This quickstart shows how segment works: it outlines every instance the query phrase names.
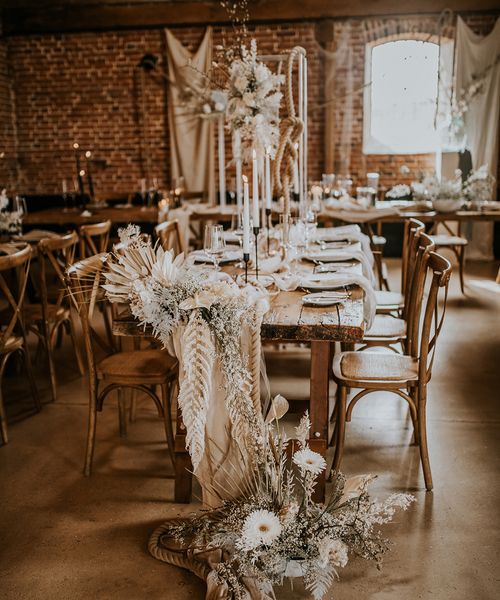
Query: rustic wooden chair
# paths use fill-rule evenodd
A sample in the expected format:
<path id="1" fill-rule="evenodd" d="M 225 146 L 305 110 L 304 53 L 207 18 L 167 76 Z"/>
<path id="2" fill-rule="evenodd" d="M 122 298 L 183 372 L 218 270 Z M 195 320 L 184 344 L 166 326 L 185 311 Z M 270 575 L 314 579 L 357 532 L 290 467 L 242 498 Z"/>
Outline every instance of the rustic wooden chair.
<path id="1" fill-rule="evenodd" d="M 343 454 L 346 421 L 350 421 L 353 408 L 361 398 L 374 391 L 388 391 L 398 395 L 408 403 L 422 462 L 426 489 L 431 490 L 433 486 L 427 443 L 426 416 L 427 386 L 431 378 L 437 340 L 443 324 L 451 266 L 447 260 L 434 252 L 424 254 L 426 268 L 422 276 L 414 280 L 414 288 L 412 292 L 417 300 L 417 305 L 408 326 L 408 340 L 407 353 L 403 355 L 367 352 L 342 352 L 334 358 L 333 368 L 334 378 L 337 383 L 336 442 L 333 469 L 338 472 Z M 347 388 L 362 388 L 347 404 Z M 424 302 L 425 291 L 428 291 L 422 323 L 420 318 Z M 437 302 L 441 291 L 444 296 L 442 303 Z"/>
<path id="2" fill-rule="evenodd" d="M 172 220 L 170 221 L 165 221 L 159 224 L 155 228 L 155 233 L 163 249 L 167 251 L 172 249 L 176 255 L 182 252 L 186 253 L 184 238 L 182 234 L 178 220 Z"/>
<path id="3" fill-rule="evenodd" d="M 22 316 L 23 306 L 28 276 L 31 254 L 31 248 L 24 244 L 12 248 L 12 253 L 0 257 L 0 296 L 1 304 L 6 308 L 5 312 L 10 316 L 0 330 L 0 437 L 2 444 L 8 444 L 7 424 L 2 394 L 2 382 L 5 369 L 9 358 L 16 353 L 22 355 L 32 394 L 37 410 L 41 408 L 26 341 L 26 333 Z"/>
<path id="4" fill-rule="evenodd" d="M 75 231 L 59 237 L 42 239 L 37 245 L 39 276 L 38 282 L 40 297 L 40 303 L 25 303 L 23 313 L 27 328 L 37 336 L 47 354 L 52 395 L 54 401 L 57 395 L 57 383 L 54 356 L 54 348 L 64 329 L 68 332 L 71 337 L 79 372 L 83 375 L 84 367 L 77 340 L 74 316 L 69 303 L 64 272 L 74 260 L 75 252 L 78 242 L 78 236 Z"/>
<path id="5" fill-rule="evenodd" d="M 102 411 L 104 401 L 110 392 L 117 390 L 118 397 L 120 436 L 126 436 L 127 420 L 125 400 L 123 390 L 127 388 L 143 392 L 153 400 L 160 414 L 163 418 L 170 457 L 174 462 L 174 441 L 171 417 L 171 402 L 175 388 L 178 367 L 176 359 L 170 356 L 166 350 L 140 350 L 116 352 L 99 335 L 92 323 L 93 312 L 98 301 L 98 294 L 103 278 L 106 254 L 99 254 L 76 263 L 68 269 L 67 276 L 72 298 L 80 316 L 87 358 L 89 378 L 89 416 L 87 442 L 84 467 L 84 475 L 89 476 L 91 471 L 95 444 L 97 413 Z M 107 356 L 98 362 L 95 356 L 95 343 L 105 350 Z M 160 396 L 154 391 L 157 385 L 160 389 Z"/>
<path id="6" fill-rule="evenodd" d="M 465 252 L 469 241 L 461 235 L 461 222 L 458 223 L 458 231 L 456 234 L 449 225 L 444 221 L 440 224 L 445 228 L 446 233 L 440 234 L 436 233 L 439 223 L 435 223 L 431 230 L 431 237 L 435 245 L 436 249 L 448 249 L 453 252 L 457 260 L 459 267 L 459 275 L 461 291 L 465 295 L 464 273 L 465 263 Z"/>
<path id="7" fill-rule="evenodd" d="M 79 239 L 80 259 L 82 259 L 108 250 L 109 239 L 112 222 L 108 220 L 99 223 L 82 225 L 79 228 Z"/>
<path id="8" fill-rule="evenodd" d="M 421 278 L 426 268 L 425 255 L 434 250 L 434 244 L 430 237 L 417 228 L 415 235 L 411 236 L 410 245 L 407 260 L 407 272 L 408 280 L 405 284 L 405 292 L 401 318 L 397 317 L 392 314 L 376 314 L 372 326 L 366 333 L 363 339 L 363 346 L 360 350 L 378 346 L 382 346 L 394 351 L 399 352 L 394 346 L 400 343 L 404 351 L 406 345 L 407 329 L 408 322 L 412 320 L 414 311 L 417 305 L 415 281 Z"/>
<path id="9" fill-rule="evenodd" d="M 377 313 L 382 314 L 392 314 L 401 315 L 404 309 L 405 297 L 407 289 L 407 283 L 411 280 L 412 274 L 412 263 L 414 246 L 412 241 L 417 233 L 426 231 L 423 223 L 415 219 L 410 219 L 404 223 L 404 230 L 401 269 L 401 291 L 399 292 L 384 290 L 379 290 L 375 291 L 377 306 Z"/>

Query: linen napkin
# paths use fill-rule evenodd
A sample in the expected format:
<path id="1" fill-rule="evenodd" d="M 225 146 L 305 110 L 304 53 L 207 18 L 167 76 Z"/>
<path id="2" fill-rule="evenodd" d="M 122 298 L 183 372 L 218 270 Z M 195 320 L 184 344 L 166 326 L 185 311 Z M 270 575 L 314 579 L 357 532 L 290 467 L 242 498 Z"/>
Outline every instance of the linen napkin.
<path id="1" fill-rule="evenodd" d="M 322 257 L 330 262 L 333 260 L 338 261 L 356 260 L 361 263 L 362 267 L 363 276 L 371 282 L 372 286 L 374 286 L 376 281 L 373 269 L 367 256 L 363 251 L 350 249 L 346 248 L 331 249 L 322 251 L 308 252 L 307 256 L 316 260 L 322 263 Z"/>
<path id="2" fill-rule="evenodd" d="M 330 242 L 342 240 L 355 241 L 360 243 L 363 251 L 367 257 L 370 264 L 373 268 L 374 262 L 374 257 L 371 249 L 370 238 L 366 234 L 362 233 L 360 227 L 354 224 L 337 227 L 330 227 L 317 229 L 313 237 L 313 241 L 319 241 Z"/>

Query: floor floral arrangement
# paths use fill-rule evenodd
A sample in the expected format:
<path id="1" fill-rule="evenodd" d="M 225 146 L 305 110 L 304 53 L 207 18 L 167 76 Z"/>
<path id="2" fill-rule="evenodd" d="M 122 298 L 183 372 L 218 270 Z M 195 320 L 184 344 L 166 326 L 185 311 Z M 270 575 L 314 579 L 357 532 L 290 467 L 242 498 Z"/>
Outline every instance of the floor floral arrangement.
<path id="1" fill-rule="evenodd" d="M 265 425 L 266 443 L 257 467 L 245 480 L 238 497 L 222 500 L 218 510 L 206 512 L 172 525 L 169 534 L 190 551 L 219 550 L 220 562 L 215 563 L 211 585 L 218 593 L 212 597 L 260 600 L 274 600 L 273 585 L 283 585 L 285 578 L 302 577 L 306 588 L 315 600 L 322 600 L 338 576 L 338 569 L 345 567 L 350 557 L 355 555 L 379 564 L 388 544 L 378 530 L 378 526 L 391 522 L 397 508 L 406 510 L 415 498 L 406 494 L 393 494 L 383 502 L 371 499 L 367 487 L 374 477 L 368 474 L 346 480 L 340 473 L 336 477 L 331 495 L 325 505 L 312 501 L 318 475 L 326 469 L 325 458 L 310 449 L 307 441 L 311 424 L 306 412 L 295 432 L 295 440 L 288 440 L 279 425 L 279 419 L 287 409 L 287 401 L 278 395 L 273 402 L 269 418 Z"/>

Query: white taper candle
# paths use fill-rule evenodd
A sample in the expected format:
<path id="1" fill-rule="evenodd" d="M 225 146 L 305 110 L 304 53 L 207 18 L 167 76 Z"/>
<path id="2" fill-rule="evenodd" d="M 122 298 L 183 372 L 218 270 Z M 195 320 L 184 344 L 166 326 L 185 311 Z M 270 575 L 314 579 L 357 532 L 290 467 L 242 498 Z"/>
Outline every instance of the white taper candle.
<path id="1" fill-rule="evenodd" d="M 250 254 L 250 218 L 249 195 L 249 191 L 248 178 L 244 175 L 242 176 L 243 184 L 243 254 Z"/>
<path id="2" fill-rule="evenodd" d="M 220 206 L 222 207 L 226 206 L 226 197 L 225 174 L 225 149 L 224 145 L 225 141 L 224 136 L 224 115 L 219 116 L 218 129 L 218 151 L 219 173 L 219 198 Z"/>
<path id="3" fill-rule="evenodd" d="M 267 147 L 265 157 L 265 205 L 266 209 L 271 209 L 271 186 L 270 163 L 270 149 Z"/>
<path id="4" fill-rule="evenodd" d="M 258 170 L 258 166 L 257 155 L 255 150 L 253 150 L 253 179 L 252 183 L 253 199 L 252 209 L 253 227 L 256 228 L 260 226 L 259 203 L 259 189 Z"/>

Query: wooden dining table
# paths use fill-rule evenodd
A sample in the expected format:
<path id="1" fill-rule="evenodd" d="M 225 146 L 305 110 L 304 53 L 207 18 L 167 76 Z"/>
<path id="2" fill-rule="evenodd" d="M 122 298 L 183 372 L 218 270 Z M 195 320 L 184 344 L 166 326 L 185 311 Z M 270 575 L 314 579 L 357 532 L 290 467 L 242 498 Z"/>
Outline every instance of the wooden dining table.
<path id="1" fill-rule="evenodd" d="M 281 291 L 271 296 L 269 309 L 264 317 L 261 329 L 261 339 L 279 342 L 309 342 L 311 352 L 309 411 L 312 425 L 311 429 L 310 444 L 311 449 L 325 456 L 328 447 L 330 415 L 329 406 L 329 384 L 333 354 L 333 342 L 359 342 L 363 339 L 365 328 L 363 313 L 363 291 L 354 285 L 349 291 L 351 295 L 343 303 L 327 307 L 313 307 L 304 305 L 301 301 L 304 291 Z M 185 446 L 186 430 L 178 416 L 175 439 L 175 501 L 185 503 L 190 501 L 191 493 L 191 462 Z M 113 324 L 114 335 L 125 336 L 149 336 L 152 332 L 139 325 L 130 312 L 116 315 Z M 319 479 L 316 491 L 316 501 L 323 501 L 325 492 L 325 472 Z M 358 262 L 352 267 L 356 273 L 361 274 L 361 266 Z M 304 261 L 301 266 L 313 270 L 313 265 Z M 231 271 L 235 275 L 239 272 L 232 267 Z"/>

